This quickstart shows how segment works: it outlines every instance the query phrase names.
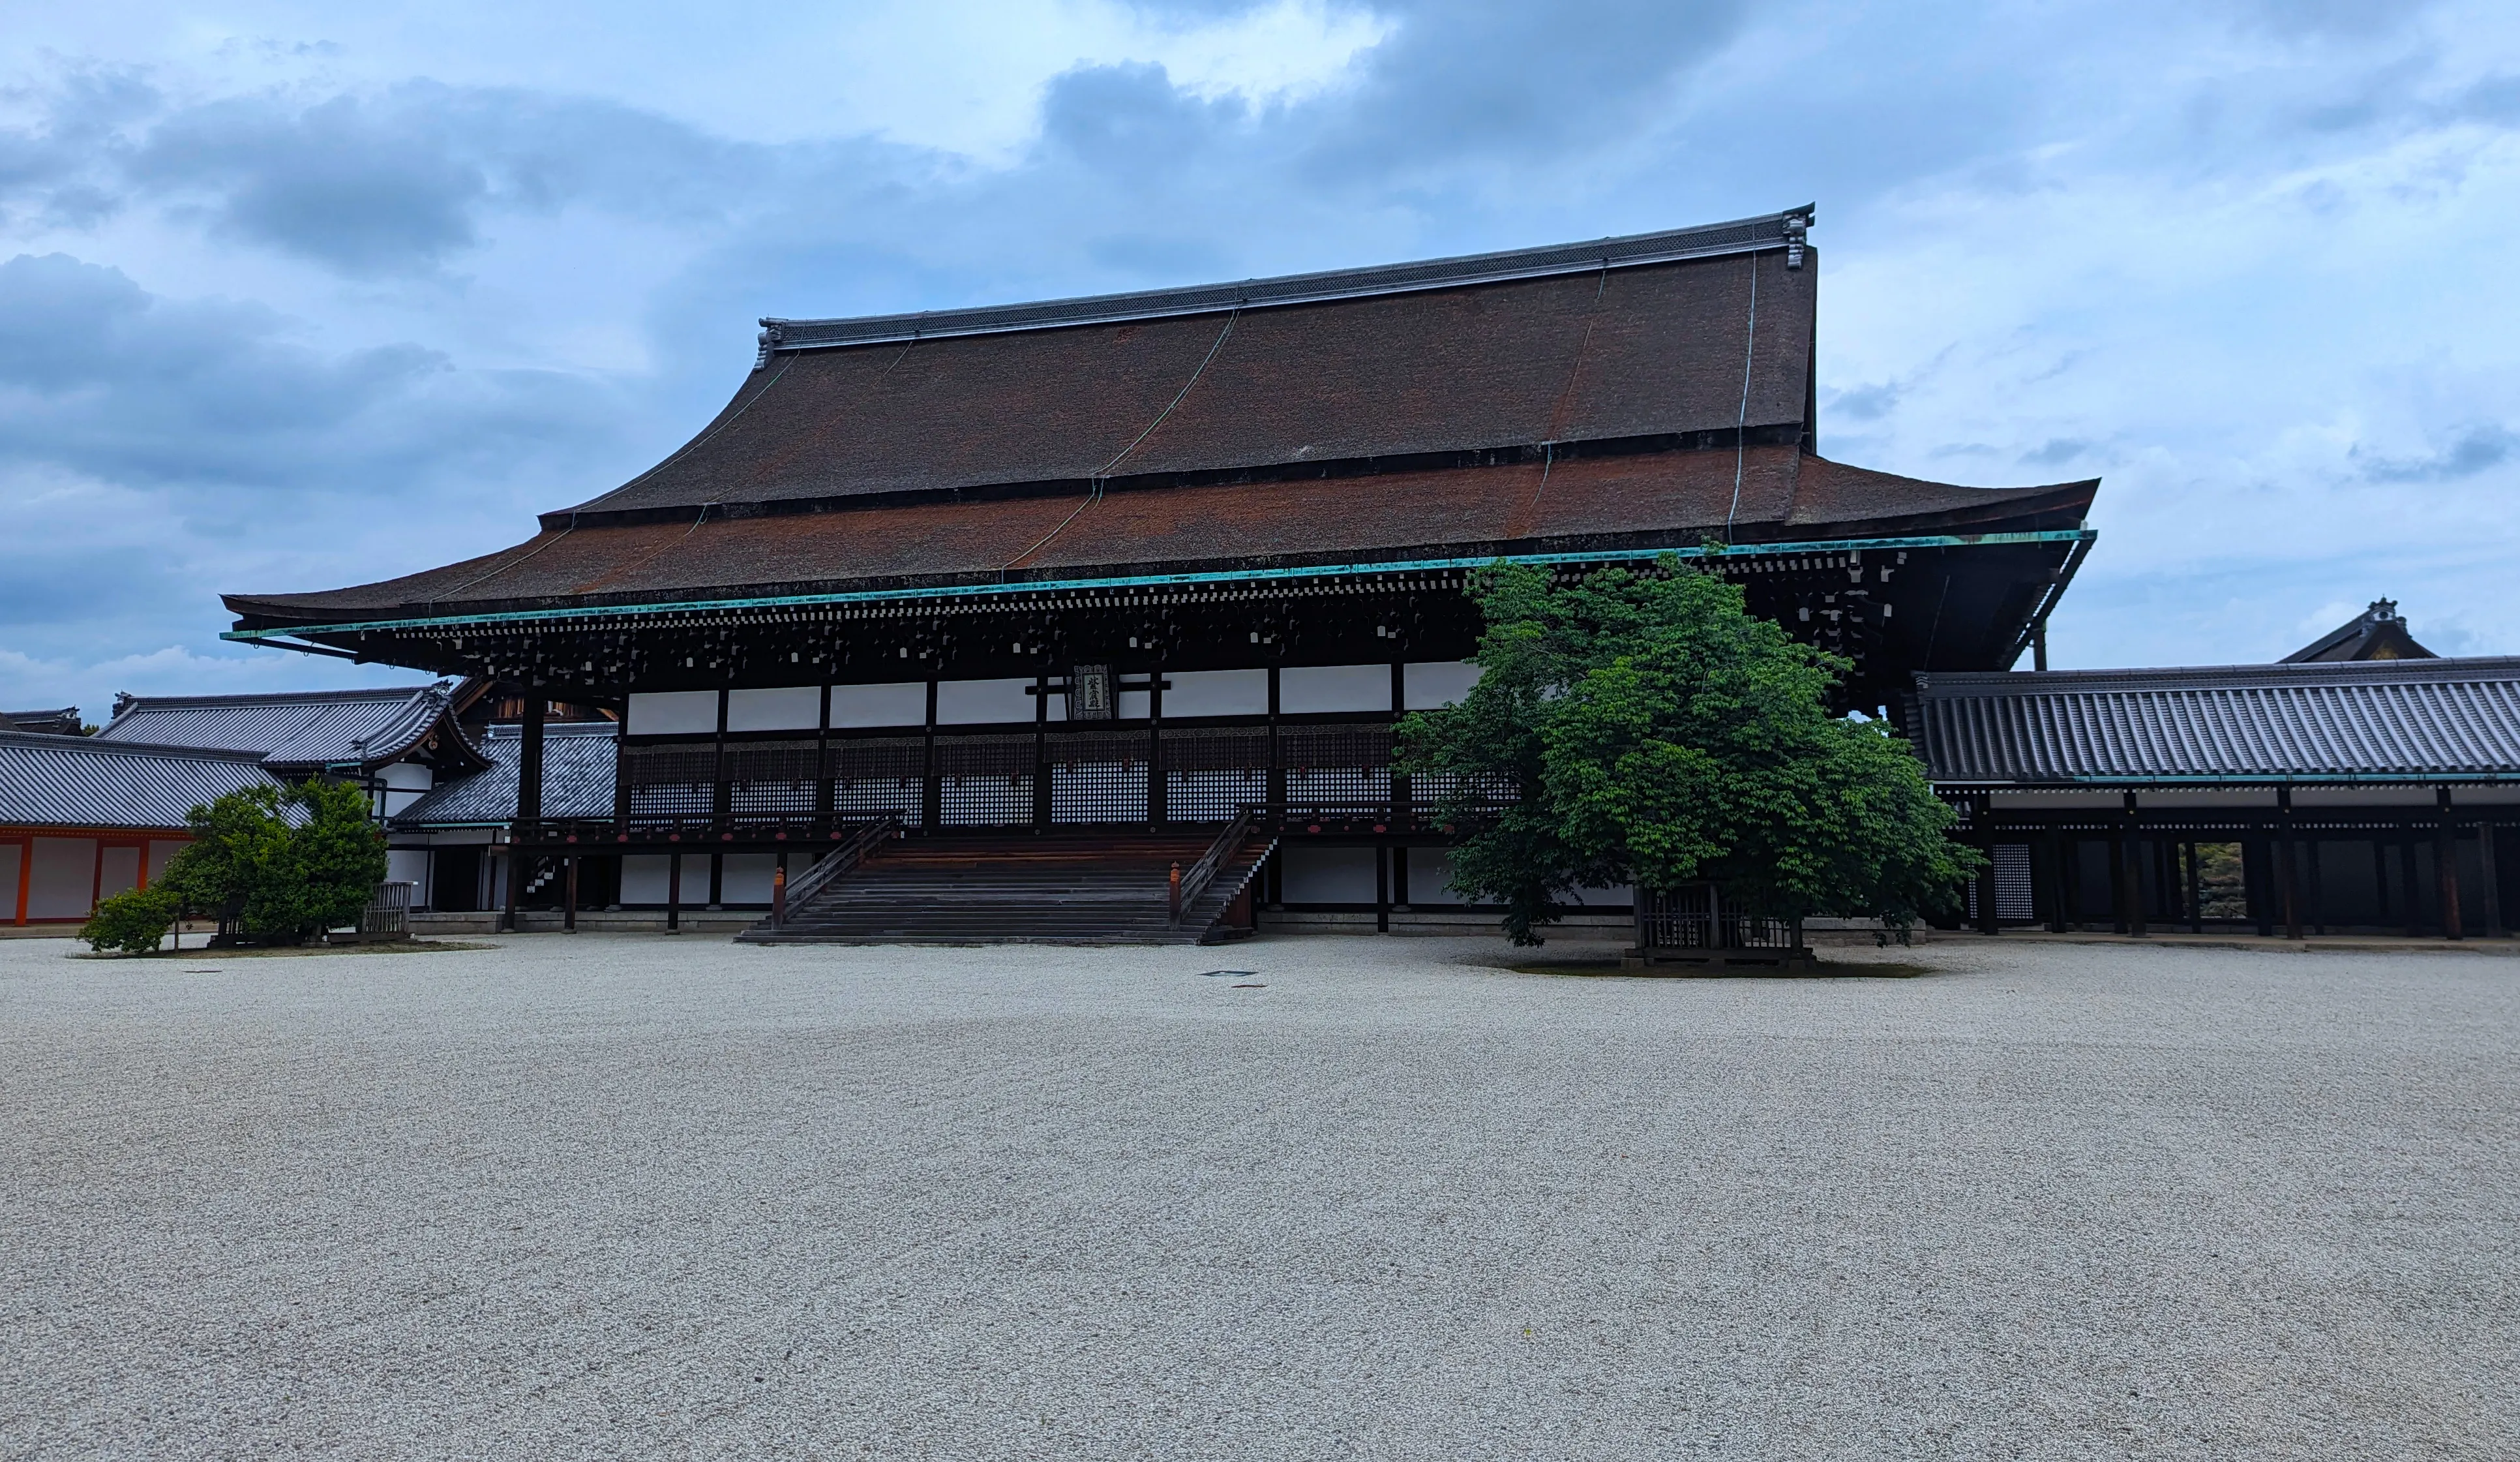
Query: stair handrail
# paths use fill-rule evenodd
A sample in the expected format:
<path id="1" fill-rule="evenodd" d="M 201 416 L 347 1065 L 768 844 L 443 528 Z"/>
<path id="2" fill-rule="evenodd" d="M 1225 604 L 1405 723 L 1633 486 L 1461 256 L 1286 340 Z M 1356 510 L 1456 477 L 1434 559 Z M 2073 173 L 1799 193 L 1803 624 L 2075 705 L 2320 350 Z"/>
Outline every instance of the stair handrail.
<path id="1" fill-rule="evenodd" d="M 1247 840 L 1258 813 L 1256 806 L 1244 805 L 1238 816 L 1218 838 L 1194 865 L 1181 879 L 1178 897 L 1172 909 L 1172 922 L 1178 924 L 1213 881 L 1225 858 Z"/>
<path id="2" fill-rule="evenodd" d="M 785 907 L 774 916 L 773 927 L 784 927 L 787 914 L 801 906 L 831 881 L 859 863 L 879 845 L 900 835 L 900 825 L 898 816 L 887 815 L 861 825 L 844 841 L 788 886 Z"/>

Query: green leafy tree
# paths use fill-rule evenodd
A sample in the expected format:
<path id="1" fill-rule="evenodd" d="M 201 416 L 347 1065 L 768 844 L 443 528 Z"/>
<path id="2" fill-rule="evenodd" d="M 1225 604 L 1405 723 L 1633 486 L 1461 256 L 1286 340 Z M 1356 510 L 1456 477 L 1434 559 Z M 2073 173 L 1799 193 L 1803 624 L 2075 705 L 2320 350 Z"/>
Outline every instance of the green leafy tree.
<path id="1" fill-rule="evenodd" d="M 354 922 L 387 869 L 383 841 L 370 819 L 367 797 L 348 784 L 310 781 L 285 791 L 271 786 L 241 789 L 192 810 L 187 818 L 194 840 L 172 859 L 161 883 L 189 907 L 233 922 L 245 938 L 258 942 L 299 942 L 326 930 Z"/>
<path id="2" fill-rule="evenodd" d="M 1981 855 L 1944 837 L 1955 816 L 1932 793 L 1914 756 L 1881 723 L 1832 715 L 1826 698 L 1850 664 L 1793 639 L 1777 623 L 1747 614 L 1741 589 L 1667 555 L 1655 571 L 1602 571 L 1561 586 L 1545 570 L 1501 564 L 1481 572 L 1471 586 L 1487 621 L 1477 657 L 1483 679 L 1457 707 L 1408 716 L 1400 727 L 1405 770 L 1450 775 L 1446 819 L 1474 830 L 1455 851 L 1453 888 L 1467 897 L 1506 905 L 1506 929 L 1516 943 L 1536 943 L 1558 902 L 1578 888 L 1630 882 L 1650 889 L 1713 880 L 1735 905 L 1775 918 L 1878 917 L 1898 930 L 1953 906 L 1959 885 L 1984 864 Z M 1500 817 L 1481 814 L 1480 786 L 1519 788 L 1520 800 Z"/>
<path id="3" fill-rule="evenodd" d="M 181 912 L 180 897 L 162 886 L 117 893 L 101 900 L 76 937 L 100 952 L 110 949 L 135 954 L 155 952 Z"/>

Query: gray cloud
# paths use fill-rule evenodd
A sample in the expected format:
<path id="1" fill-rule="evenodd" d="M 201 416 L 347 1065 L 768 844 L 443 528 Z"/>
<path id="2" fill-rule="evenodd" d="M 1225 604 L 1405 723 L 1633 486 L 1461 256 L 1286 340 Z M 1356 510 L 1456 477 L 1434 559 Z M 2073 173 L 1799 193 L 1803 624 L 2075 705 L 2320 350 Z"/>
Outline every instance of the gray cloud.
<path id="1" fill-rule="evenodd" d="M 129 151 L 122 129 L 156 110 L 160 98 L 140 74 L 125 69 L 85 69 L 63 74 L 40 100 L 36 124 L 24 129 L 0 129 L 0 221 L 89 227 L 114 214 L 123 203 L 120 193 L 112 183 L 112 170 Z"/>
<path id="2" fill-rule="evenodd" d="M 606 429 L 602 391 L 555 372 L 465 372 L 437 352 L 398 343 L 330 353 L 302 342 L 290 321 L 263 306 L 214 301 L 173 301 L 152 296 L 119 271 L 60 254 L 16 256 L 0 271 L 0 467 L 49 470 L 125 485 L 356 492 L 454 476 L 548 445 L 569 446 Z"/>
<path id="3" fill-rule="evenodd" d="M 417 82 L 373 98 L 341 96 L 302 108 L 271 98 L 227 99 L 187 109 L 158 120 L 125 164 L 127 177 L 170 197 L 202 199 L 215 225 L 236 236 L 364 277 L 431 269 L 477 244 L 482 216 L 494 210 L 547 212 L 577 202 L 650 217 L 714 213 L 757 176 L 760 151 L 716 141 L 679 123 L 615 104 L 555 98 L 508 89 L 461 89 Z"/>
<path id="4" fill-rule="evenodd" d="M 2423 456 L 2408 458 L 2378 456 L 2358 445 L 2351 454 L 2367 480 L 2383 482 L 2443 482 L 2472 478 L 2512 460 L 2520 438 L 2501 425 L 2471 426 L 2439 451 Z"/>

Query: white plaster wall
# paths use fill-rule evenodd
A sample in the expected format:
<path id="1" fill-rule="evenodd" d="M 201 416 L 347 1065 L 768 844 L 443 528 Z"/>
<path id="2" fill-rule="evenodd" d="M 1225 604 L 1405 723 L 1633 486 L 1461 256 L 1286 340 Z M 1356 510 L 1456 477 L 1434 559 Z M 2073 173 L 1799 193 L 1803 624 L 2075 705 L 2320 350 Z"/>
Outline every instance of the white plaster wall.
<path id="1" fill-rule="evenodd" d="M 1429 709 L 1456 704 L 1478 682 L 1483 673 L 1483 666 L 1462 662 L 1413 662 L 1404 666 L 1404 710 Z"/>
<path id="2" fill-rule="evenodd" d="M 832 724 L 835 727 L 923 727 L 926 716 L 926 682 L 914 682 L 834 686 L 832 691 Z"/>
<path id="3" fill-rule="evenodd" d="M 1279 856 L 1284 860 L 1282 873 L 1282 898 L 1286 903 L 1374 903 L 1376 895 L 1376 849 L 1370 847 L 1311 846 L 1293 845 L 1282 848 Z"/>
<path id="4" fill-rule="evenodd" d="M 430 857 L 427 848 L 397 848 L 388 850 L 387 882 L 407 882 L 414 885 L 413 908 L 425 908 L 429 906 L 431 899 Z"/>
<path id="5" fill-rule="evenodd" d="M 148 852 L 148 881 L 153 886 L 159 882 L 172 859 L 186 845 L 184 841 L 158 840 L 150 843 Z"/>
<path id="6" fill-rule="evenodd" d="M 818 685 L 762 689 L 744 689 L 730 691 L 728 701 L 728 730 L 733 731 L 818 730 L 821 720 L 821 690 Z"/>
<path id="7" fill-rule="evenodd" d="M 1387 664 L 1289 667 L 1280 670 L 1280 710 L 1286 714 L 1356 711 L 1389 711 L 1392 708 L 1391 667 Z"/>
<path id="8" fill-rule="evenodd" d="M 717 729 L 717 692 L 711 691 L 631 693 L 628 700 L 625 735 L 652 735 L 712 733 Z"/>
<path id="9" fill-rule="evenodd" d="M 83 918 L 91 911 L 98 846 L 96 839 L 33 839 L 26 918 L 34 919 Z"/>
<path id="10" fill-rule="evenodd" d="M 1413 847 L 1408 850 L 1409 877 L 1407 901 L 1414 907 L 1460 905 L 1467 901 L 1446 886 L 1452 874 L 1452 855 L 1448 848 Z"/>
<path id="11" fill-rule="evenodd" d="M 622 860 L 621 900 L 625 905 L 663 904 L 668 900 L 670 876 L 670 854 L 625 854 Z M 690 891 L 688 885 L 691 861 L 687 858 L 685 899 L 689 901 Z M 702 863 L 702 876 L 704 881 L 706 867 Z"/>
<path id="12" fill-rule="evenodd" d="M 1223 715 L 1262 715 L 1268 712 L 1268 672 L 1265 668 L 1172 672 L 1164 676 L 1163 711 L 1166 719 Z"/>
<path id="13" fill-rule="evenodd" d="M 96 896 L 100 899 L 132 891 L 139 886 L 141 862 L 144 849 L 138 846 L 106 846 L 101 853 L 101 874 Z"/>
<path id="14" fill-rule="evenodd" d="M 1035 699 L 1029 692 L 1036 682 L 1030 677 L 1001 679 L 939 682 L 937 711 L 939 724 L 1031 723 L 1036 719 Z"/>
<path id="15" fill-rule="evenodd" d="M 387 816 L 398 815 L 414 803 L 433 786 L 433 770 L 417 762 L 400 761 L 380 768 L 377 774 L 384 789 L 380 798 L 383 814 Z"/>
<path id="16" fill-rule="evenodd" d="M 777 860 L 776 853 L 733 853 L 725 855 L 721 888 L 721 903 L 728 905 L 751 904 L 766 905 L 772 901 L 772 886 Z M 688 859 L 685 868 L 686 893 L 690 891 L 692 864 Z M 701 863 L 701 878 L 706 879 L 706 864 Z M 700 891 L 705 893 L 705 881 Z"/>

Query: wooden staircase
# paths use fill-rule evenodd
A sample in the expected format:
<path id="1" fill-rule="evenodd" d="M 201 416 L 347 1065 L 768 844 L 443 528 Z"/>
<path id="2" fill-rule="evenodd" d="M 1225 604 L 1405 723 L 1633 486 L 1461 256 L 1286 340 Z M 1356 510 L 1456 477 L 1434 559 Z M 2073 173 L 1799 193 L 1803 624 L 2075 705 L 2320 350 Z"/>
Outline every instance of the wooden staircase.
<path id="1" fill-rule="evenodd" d="M 788 907 L 784 922 L 765 920 L 739 936 L 741 941 L 763 943 L 942 943 L 1184 944 L 1220 942 L 1245 932 L 1222 926 L 1222 918 L 1276 845 L 1275 834 L 1245 827 L 1234 846 L 1219 848 L 1214 878 L 1173 919 L 1170 870 L 1192 871 L 1220 840 L 1212 828 L 1182 833 L 1035 834 L 999 831 L 919 836 L 887 841 Z"/>

